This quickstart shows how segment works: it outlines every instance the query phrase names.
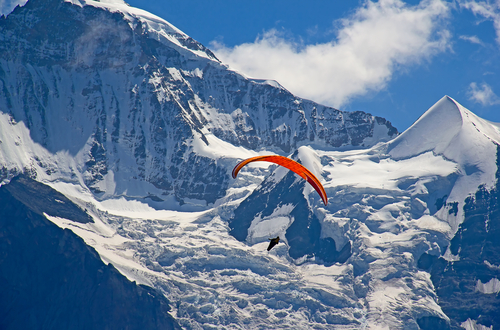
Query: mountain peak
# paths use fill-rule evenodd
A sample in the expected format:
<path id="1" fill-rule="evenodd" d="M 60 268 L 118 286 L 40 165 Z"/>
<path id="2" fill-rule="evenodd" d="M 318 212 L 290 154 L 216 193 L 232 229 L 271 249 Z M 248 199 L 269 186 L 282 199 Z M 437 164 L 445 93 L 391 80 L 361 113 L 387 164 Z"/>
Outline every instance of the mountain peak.
<path id="1" fill-rule="evenodd" d="M 444 96 L 423 114 L 413 125 L 400 135 L 389 143 L 388 152 L 393 158 L 399 159 L 411 157 L 428 151 L 432 151 L 436 154 L 440 154 L 450 159 L 460 162 L 459 155 L 470 154 L 472 158 L 479 157 L 481 155 L 475 155 L 478 148 L 483 148 L 492 143 L 499 144 L 500 138 L 498 125 L 480 118 L 453 99 L 448 96 Z M 458 148 L 461 152 L 456 152 Z"/>
<path id="2" fill-rule="evenodd" d="M 392 141 L 390 142 L 388 151 L 393 158 L 406 158 L 432 150 L 438 153 L 442 152 L 458 133 L 462 129 L 463 121 L 462 113 L 456 102 L 448 96 L 444 96 L 420 117 L 413 125 Z"/>
<path id="3" fill-rule="evenodd" d="M 500 140 L 499 125 L 485 120 L 465 108 L 452 98 L 445 96 L 420 117 L 412 126 L 388 144 L 388 153 L 394 159 L 408 159 L 424 153 L 431 152 L 438 157 L 443 158 L 456 164 L 456 170 L 449 179 L 453 181 L 453 175 L 457 178 L 452 190 L 445 196 L 450 204 L 454 201 L 458 203 L 457 216 L 449 216 L 453 214 L 443 207 L 441 217 L 450 224 L 453 232 L 457 229 L 462 220 L 463 201 L 477 190 L 480 185 L 484 185 L 488 189 L 493 188 L 496 182 L 497 162 L 497 149 Z"/>
<path id="4" fill-rule="evenodd" d="M 57 29 L 52 22 L 59 21 L 68 25 L 68 29 L 73 29 L 72 34 L 80 35 L 84 33 L 101 31 L 100 24 L 106 19 L 97 12 L 102 11 L 121 16 L 124 21 L 128 24 L 131 30 L 141 33 L 148 38 L 175 49 L 187 57 L 204 58 L 218 62 L 220 62 L 210 50 L 167 21 L 153 14 L 141 9 L 132 7 L 122 0 L 103 0 L 99 1 L 89 0 L 29 0 L 24 6 L 15 8 L 6 18 L 22 26 L 17 35 L 35 34 L 44 32 L 44 36 L 37 36 L 37 39 L 46 39 L 46 35 L 55 35 L 53 29 Z M 70 8 L 75 6 L 82 8 L 78 13 Z M 26 25 L 35 31 L 24 31 Z M 113 32 L 127 35 L 128 31 Z M 112 20 L 118 17 L 109 16 Z M 57 31 L 56 35 L 62 33 Z"/>
<path id="5" fill-rule="evenodd" d="M 91 6 L 109 11 L 113 13 L 122 13 L 133 29 L 139 20 L 144 25 L 150 36 L 152 38 L 166 44 L 172 43 L 179 47 L 186 49 L 198 56 L 218 61 L 214 54 L 204 46 L 190 37 L 182 31 L 167 21 L 147 11 L 137 8 L 131 6 L 122 0 L 102 0 L 98 1 L 90 0 L 62 0 L 80 6 Z"/>

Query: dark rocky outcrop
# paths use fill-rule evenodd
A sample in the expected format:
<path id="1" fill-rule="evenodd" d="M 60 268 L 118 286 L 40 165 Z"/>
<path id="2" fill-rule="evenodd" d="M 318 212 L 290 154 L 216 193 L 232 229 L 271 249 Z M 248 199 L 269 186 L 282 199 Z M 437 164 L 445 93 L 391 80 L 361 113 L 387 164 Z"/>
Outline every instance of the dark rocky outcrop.
<path id="1" fill-rule="evenodd" d="M 421 256 L 418 263 L 421 268 L 430 272 L 432 281 L 435 287 L 439 304 L 444 312 L 451 320 L 451 329 L 462 329 L 461 324 L 469 319 L 481 325 L 495 329 L 500 329 L 500 318 L 498 312 L 500 308 L 500 296 L 497 292 L 485 293 L 478 289 L 478 283 L 485 284 L 492 280 L 500 279 L 500 232 L 500 171 L 496 171 L 497 183 L 494 189 L 488 190 L 483 186 L 479 188 L 475 195 L 467 198 L 464 207 L 464 220 L 450 244 L 449 248 L 451 253 L 457 257 L 457 261 L 448 261 L 441 257 L 425 254 Z M 497 147 L 497 164 L 500 164 L 500 147 Z"/>
<path id="2" fill-rule="evenodd" d="M 40 212 L 44 206 L 40 203 L 50 200 L 47 196 L 61 196 L 49 187 L 25 178 L 17 178 L 9 185 L 0 187 L 0 329 L 16 329 L 176 329 L 180 328 L 169 313 L 169 303 L 162 295 L 151 288 L 131 282 L 116 270 L 112 264 L 105 265 L 95 250 L 85 244 L 83 240 L 68 229 L 61 229 L 46 219 Z M 73 204 L 71 211 L 65 215 L 76 214 L 81 220 L 85 219 L 84 212 L 76 210 L 77 206 Z M 38 192 L 40 199 L 31 194 Z"/>

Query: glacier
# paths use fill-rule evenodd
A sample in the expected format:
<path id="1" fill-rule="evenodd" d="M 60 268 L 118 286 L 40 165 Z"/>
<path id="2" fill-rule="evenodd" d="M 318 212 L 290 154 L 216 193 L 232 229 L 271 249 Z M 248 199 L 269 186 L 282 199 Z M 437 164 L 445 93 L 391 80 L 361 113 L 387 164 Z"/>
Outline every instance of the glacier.
<path id="1" fill-rule="evenodd" d="M 19 203 L 47 226 L 51 225 L 77 241 L 81 239 L 103 264 L 95 267 L 136 282 L 134 294 L 153 297 L 137 303 L 162 312 L 151 316 L 149 328 L 167 326 L 189 329 L 495 329 L 500 326 L 497 298 L 500 272 L 497 236 L 500 126 L 480 118 L 448 96 L 443 97 L 401 135 L 386 119 L 361 112 L 344 112 L 294 96 L 276 82 L 249 78 L 223 65 L 212 52 L 164 20 L 119 0 L 31 0 L 0 20 L 0 189 L 6 188 L 4 204 Z M 234 180 L 230 170 L 243 158 L 265 154 L 281 154 L 301 162 L 321 180 L 329 198 L 327 207 L 311 186 L 285 169 L 265 163 L 248 164 Z M 13 281 L 12 273 L 27 271 L 14 261 L 9 268 L 0 265 L 0 278 Z M 279 235 L 282 241 L 268 253 L 266 249 L 269 238 Z M 2 236 L 15 235 L 2 224 Z M 16 194 L 19 183 L 24 194 Z"/>

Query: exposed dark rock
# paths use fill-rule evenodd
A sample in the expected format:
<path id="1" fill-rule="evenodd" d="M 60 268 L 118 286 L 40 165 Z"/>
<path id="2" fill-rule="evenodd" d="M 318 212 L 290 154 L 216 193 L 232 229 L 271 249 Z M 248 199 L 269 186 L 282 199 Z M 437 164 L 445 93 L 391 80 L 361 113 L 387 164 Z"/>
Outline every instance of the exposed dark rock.
<path id="1" fill-rule="evenodd" d="M 450 329 L 450 326 L 447 321 L 440 318 L 436 316 L 427 316 L 417 319 L 417 322 L 421 330 L 446 330 Z"/>
<path id="2" fill-rule="evenodd" d="M 36 192 L 40 195 L 48 193 L 50 199 L 62 197 L 48 187 L 22 177 L 5 186 L 0 187 L 0 329 L 16 329 L 181 329 L 168 312 L 170 308 L 165 297 L 151 288 L 131 282 L 117 271 L 112 264 L 105 265 L 95 250 L 85 244 L 83 240 L 68 229 L 61 229 L 38 213 L 46 209 L 35 201 L 30 194 Z M 75 206 L 71 206 L 65 215 L 78 214 Z"/>
<path id="3" fill-rule="evenodd" d="M 25 175 L 19 175 L 11 180 L 9 184 L 4 187 L 11 195 L 32 211 L 40 215 L 46 214 L 71 220 L 76 222 L 83 223 L 93 222 L 92 217 L 85 211 L 76 205 L 65 196 L 48 186 L 34 180 Z"/>
<path id="4" fill-rule="evenodd" d="M 500 206 L 500 170 L 496 172 L 497 182 L 495 189 L 488 190 L 484 187 L 480 187 L 473 197 L 467 198 L 464 207 L 464 220 L 451 242 L 449 249 L 452 254 L 458 257 L 458 261 L 448 261 L 441 257 L 425 254 L 421 256 L 418 262 L 418 266 L 430 272 L 432 281 L 435 287 L 438 298 L 438 302 L 444 312 L 451 320 L 450 329 L 462 329 L 461 324 L 470 319 L 481 325 L 495 329 L 500 329 L 500 318 L 498 312 L 500 308 L 500 297 L 498 292 L 481 292 L 478 286 L 500 278 L 500 269 L 499 265 L 500 255 Z M 497 147 L 497 165 L 500 165 L 500 147 Z M 427 323 L 434 320 L 426 320 Z M 427 329 L 438 329 L 432 327 Z M 442 324 L 442 320 L 437 322 Z"/>

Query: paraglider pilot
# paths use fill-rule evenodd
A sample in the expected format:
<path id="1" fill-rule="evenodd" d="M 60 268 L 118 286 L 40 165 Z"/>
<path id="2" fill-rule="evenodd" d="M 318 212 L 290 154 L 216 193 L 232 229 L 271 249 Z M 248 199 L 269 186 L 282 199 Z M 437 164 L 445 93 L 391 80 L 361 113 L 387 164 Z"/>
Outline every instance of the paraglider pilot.
<path id="1" fill-rule="evenodd" d="M 270 251 L 274 246 L 278 244 L 280 239 L 278 235 L 276 238 L 269 239 L 270 241 L 270 243 L 267 249 L 267 251 Z"/>
<path id="2" fill-rule="evenodd" d="M 259 161 L 264 161 L 274 163 L 284 167 L 292 171 L 307 181 L 318 193 L 323 201 L 324 205 L 327 206 L 328 202 L 328 198 L 325 190 L 321 183 L 312 172 L 311 172 L 305 167 L 299 163 L 293 160 L 283 156 L 277 155 L 265 155 L 252 157 L 241 161 L 233 168 L 232 175 L 233 178 L 236 178 L 239 171 L 246 165 L 252 162 Z M 275 238 L 269 239 L 270 243 L 266 251 L 270 251 L 273 247 L 279 243 L 279 235 Z"/>

